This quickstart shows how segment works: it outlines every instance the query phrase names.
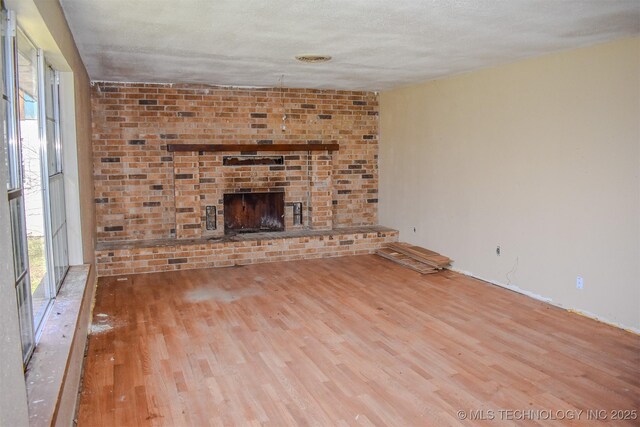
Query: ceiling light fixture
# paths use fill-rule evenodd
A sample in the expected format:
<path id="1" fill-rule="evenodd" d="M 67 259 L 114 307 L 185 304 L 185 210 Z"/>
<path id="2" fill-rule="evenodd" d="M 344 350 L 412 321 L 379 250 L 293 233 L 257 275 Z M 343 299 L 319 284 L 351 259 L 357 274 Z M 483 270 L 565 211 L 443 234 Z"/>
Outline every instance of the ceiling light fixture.
<path id="1" fill-rule="evenodd" d="M 331 61 L 332 57 L 328 55 L 305 54 L 303 55 L 296 55 L 295 57 L 297 61 L 308 63 L 319 63 Z"/>

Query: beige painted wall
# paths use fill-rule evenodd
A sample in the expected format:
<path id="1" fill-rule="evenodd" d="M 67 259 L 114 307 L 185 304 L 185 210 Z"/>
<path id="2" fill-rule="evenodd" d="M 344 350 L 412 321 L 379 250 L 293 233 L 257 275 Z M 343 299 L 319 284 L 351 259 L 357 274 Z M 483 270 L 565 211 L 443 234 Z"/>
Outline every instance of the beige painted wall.
<path id="1" fill-rule="evenodd" d="M 519 288 L 524 292 L 548 299 L 555 305 L 578 309 L 607 321 L 638 330 L 640 326 L 640 38 L 633 38 L 533 59 L 382 93 L 380 99 L 380 223 L 401 230 L 401 239 L 436 250 L 455 259 L 455 268 L 492 282 Z M 584 290 L 575 289 L 577 275 L 584 277 Z M 502 255 L 496 256 L 496 246 L 501 245 Z"/>

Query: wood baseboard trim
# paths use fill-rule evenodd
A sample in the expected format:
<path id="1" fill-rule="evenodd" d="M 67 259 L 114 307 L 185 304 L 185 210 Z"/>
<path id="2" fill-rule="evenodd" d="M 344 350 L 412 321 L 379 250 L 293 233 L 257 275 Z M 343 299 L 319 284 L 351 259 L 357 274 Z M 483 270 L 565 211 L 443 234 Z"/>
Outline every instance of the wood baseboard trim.
<path id="1" fill-rule="evenodd" d="M 636 335 L 640 335 L 640 329 L 620 324 L 587 311 L 577 308 L 565 306 L 554 301 L 550 298 L 542 296 L 510 284 L 505 284 L 478 276 L 471 272 L 451 267 L 450 270 L 485 282 L 497 286 L 504 288 L 529 297 L 539 301 L 544 302 L 550 305 L 599 322 L 627 331 Z"/>

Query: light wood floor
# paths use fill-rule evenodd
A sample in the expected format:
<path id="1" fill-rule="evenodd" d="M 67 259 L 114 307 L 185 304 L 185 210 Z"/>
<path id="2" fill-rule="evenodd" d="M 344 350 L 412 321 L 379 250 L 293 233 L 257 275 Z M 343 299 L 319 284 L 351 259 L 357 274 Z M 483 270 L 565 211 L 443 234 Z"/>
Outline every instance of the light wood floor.
<path id="1" fill-rule="evenodd" d="M 504 410 L 584 411 L 579 420 L 587 420 L 586 410 L 640 410 L 640 337 L 450 271 L 423 276 L 374 255 L 132 276 L 126 281 L 103 277 L 99 282 L 78 418 L 78 426 L 213 425 L 309 425 L 332 426 L 351 425 L 440 426 L 461 424 L 457 411 L 484 410 L 485 419 L 493 415 L 494 420 L 481 425 L 521 425 Z M 532 418 L 545 417 L 545 412 L 528 412 Z M 468 419 L 463 424 L 479 424 Z"/>

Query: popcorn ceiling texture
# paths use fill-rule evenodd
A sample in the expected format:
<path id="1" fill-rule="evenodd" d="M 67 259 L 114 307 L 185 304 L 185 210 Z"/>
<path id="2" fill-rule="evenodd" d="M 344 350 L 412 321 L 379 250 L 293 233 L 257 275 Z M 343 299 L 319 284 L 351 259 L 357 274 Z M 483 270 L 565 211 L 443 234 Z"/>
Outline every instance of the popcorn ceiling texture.
<path id="1" fill-rule="evenodd" d="M 373 92 L 301 89 L 236 89 L 197 85 L 98 83 L 93 86 L 92 101 L 95 195 L 98 242 L 106 242 L 177 238 L 196 238 L 220 235 L 223 231 L 223 213 L 222 196 L 225 192 L 285 191 L 286 229 L 293 229 L 292 202 L 303 202 L 304 224 L 297 228 L 326 229 L 377 224 L 378 165 L 378 99 Z M 265 155 L 276 154 L 285 156 L 284 165 L 222 166 L 222 157 L 239 153 L 171 153 L 166 150 L 167 143 L 265 144 L 290 143 L 337 143 L 341 150 L 332 153 L 299 151 L 279 153 L 259 152 Z M 205 206 L 217 206 L 217 231 L 207 231 L 205 225 Z M 286 132 L 280 130 L 286 113 Z"/>
<path id="2" fill-rule="evenodd" d="M 373 90 L 385 90 L 519 60 L 638 34 L 640 27 L 638 0 L 430 0 L 358 0 L 301 0 L 253 0 L 231 1 L 191 0 L 60 0 L 88 74 L 94 80 L 153 82 L 210 83 L 225 85 L 273 86 L 283 74 L 289 87 Z M 293 59 L 298 54 L 327 54 L 333 57 L 331 62 L 320 64 L 305 64 Z"/>

